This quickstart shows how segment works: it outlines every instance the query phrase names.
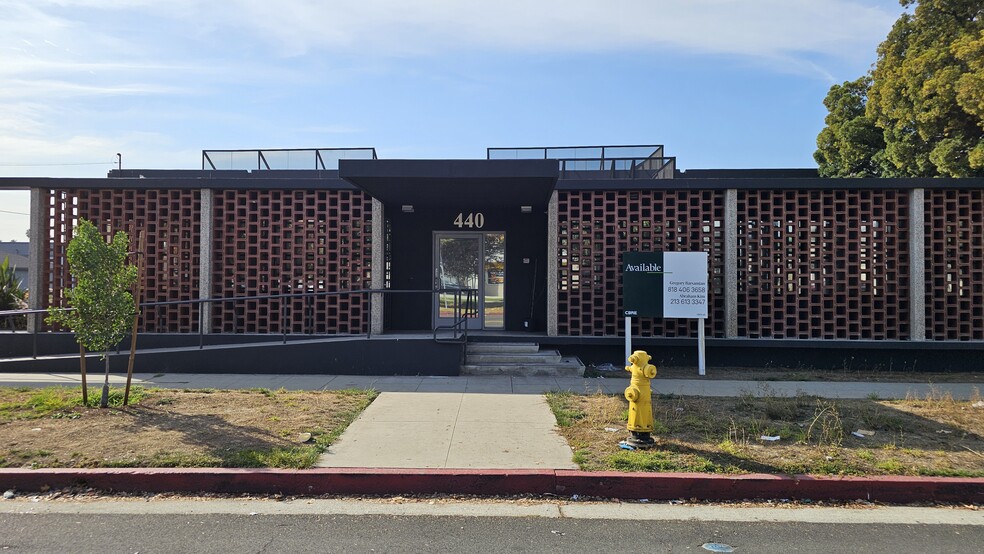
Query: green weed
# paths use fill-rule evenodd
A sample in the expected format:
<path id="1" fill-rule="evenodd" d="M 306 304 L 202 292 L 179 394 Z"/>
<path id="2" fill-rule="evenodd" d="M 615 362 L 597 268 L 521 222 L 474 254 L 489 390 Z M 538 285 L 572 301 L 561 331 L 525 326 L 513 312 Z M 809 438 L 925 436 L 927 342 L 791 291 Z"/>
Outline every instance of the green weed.
<path id="1" fill-rule="evenodd" d="M 14 391 L 10 389 L 0 390 L 0 399 L 4 399 L 0 404 L 0 421 L 5 421 L 21 419 L 36 419 L 45 417 L 54 413 L 67 411 L 82 405 L 81 390 L 64 387 L 46 387 L 39 389 L 30 389 L 26 391 Z M 24 397 L 25 392 L 29 394 Z"/>
<path id="2" fill-rule="evenodd" d="M 584 411 L 572 405 L 576 396 L 568 391 L 562 392 L 551 392 L 546 395 L 547 402 L 553 413 L 559 427 L 570 427 L 577 421 L 583 419 L 586 415 Z"/>
<path id="3" fill-rule="evenodd" d="M 726 439 L 718 444 L 718 448 L 722 451 L 732 456 L 737 457 L 742 457 L 744 453 L 743 448 L 745 447 L 729 439 Z"/>
<path id="4" fill-rule="evenodd" d="M 611 469 L 630 472 L 690 472 L 717 473 L 722 469 L 708 459 L 694 455 L 684 455 L 658 450 L 637 450 L 635 451 L 620 451 L 608 457 L 607 464 Z"/>
<path id="5" fill-rule="evenodd" d="M 591 451 L 584 449 L 580 449 L 573 453 L 572 461 L 576 464 L 583 469 L 584 465 L 588 463 L 588 457 Z"/>
<path id="6" fill-rule="evenodd" d="M 243 450 L 230 453 L 223 460 L 223 465 L 229 467 L 266 467 L 299 469 L 311 467 L 317 460 L 321 452 L 317 447 L 292 447 L 284 448 L 278 447 L 267 450 Z"/>
<path id="7" fill-rule="evenodd" d="M 897 458 L 891 458 L 875 464 L 875 468 L 882 473 L 896 475 L 905 473 L 905 467 Z"/>

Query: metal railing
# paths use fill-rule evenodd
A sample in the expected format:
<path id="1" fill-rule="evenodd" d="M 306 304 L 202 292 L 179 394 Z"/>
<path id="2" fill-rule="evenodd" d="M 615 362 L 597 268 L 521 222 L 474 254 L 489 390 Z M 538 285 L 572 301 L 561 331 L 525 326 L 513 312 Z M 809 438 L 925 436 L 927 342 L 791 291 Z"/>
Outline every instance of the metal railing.
<path id="1" fill-rule="evenodd" d="M 449 293 L 454 299 L 452 310 L 452 324 L 440 326 L 435 325 L 434 334 L 434 340 L 439 342 L 449 340 L 457 342 L 460 337 L 467 344 L 468 320 L 477 317 L 478 313 L 477 299 L 478 289 L 437 289 L 434 291 L 440 298 Z M 438 339 L 439 330 L 452 330 L 452 339 Z M 462 303 L 462 294 L 466 295 Z"/>
<path id="2" fill-rule="evenodd" d="M 607 158 L 585 159 L 566 159 L 558 160 L 560 164 L 560 171 L 559 178 L 568 180 L 601 179 L 673 179 L 675 172 L 675 158 Z"/>
<path id="3" fill-rule="evenodd" d="M 337 170 L 339 159 L 377 159 L 375 147 L 358 147 L 356 148 L 318 148 L 296 149 L 252 149 L 202 150 L 202 170 L 273 170 L 278 169 Z"/>
<path id="4" fill-rule="evenodd" d="M 629 145 L 627 146 L 591 146 L 492 148 L 487 148 L 487 159 L 549 159 L 559 161 L 560 179 L 672 179 L 675 173 L 675 158 L 665 156 L 663 145 Z"/>
<path id="5" fill-rule="evenodd" d="M 0 311 L 0 318 L 5 318 L 9 323 L 11 333 L 17 333 L 18 330 L 15 322 L 17 317 L 27 317 L 33 315 L 48 314 L 49 310 L 35 310 L 30 309 L 26 310 L 8 310 Z M 35 322 L 32 334 L 32 357 L 37 359 L 37 335 L 39 324 Z M 26 332 L 31 332 L 26 329 L 22 329 Z M 28 319 L 28 327 L 30 323 Z"/>
<path id="6" fill-rule="evenodd" d="M 371 316 L 373 309 L 373 298 L 377 295 L 425 294 L 441 298 L 442 294 L 453 299 L 452 308 L 453 316 L 450 324 L 435 326 L 433 330 L 434 340 L 441 342 L 467 342 L 468 320 L 478 316 L 477 298 L 478 289 L 447 289 L 422 290 L 368 289 L 345 291 L 313 291 L 251 296 L 241 296 L 150 302 L 139 304 L 142 310 L 159 306 L 192 305 L 199 306 L 199 320 L 198 325 L 199 349 L 204 348 L 206 317 L 214 303 L 237 303 L 261 300 L 286 300 L 300 298 L 304 299 L 302 325 L 304 330 L 300 334 L 313 336 L 314 319 L 313 300 L 322 297 L 336 297 L 352 295 L 367 295 L 368 312 Z M 294 320 L 292 311 L 296 309 L 295 304 L 288 302 L 280 302 L 282 343 L 286 344 L 288 335 L 296 334 L 288 332 L 290 326 L 288 322 Z M 0 311 L 0 318 L 7 318 L 12 321 L 17 317 L 49 314 L 49 309 L 41 310 L 14 310 Z M 41 327 L 40 322 L 36 322 L 31 329 L 23 332 L 33 334 L 32 357 L 36 359 L 38 355 L 37 344 L 37 337 Z M 344 334 L 344 336 L 360 336 L 364 334 L 368 338 L 372 338 L 372 323 L 370 319 L 367 324 L 365 333 Z M 451 338 L 439 338 L 438 333 L 443 330 L 451 330 Z M 54 308 L 60 311 L 67 311 L 73 308 Z M 328 335 L 343 335 L 338 333 L 329 333 Z"/>

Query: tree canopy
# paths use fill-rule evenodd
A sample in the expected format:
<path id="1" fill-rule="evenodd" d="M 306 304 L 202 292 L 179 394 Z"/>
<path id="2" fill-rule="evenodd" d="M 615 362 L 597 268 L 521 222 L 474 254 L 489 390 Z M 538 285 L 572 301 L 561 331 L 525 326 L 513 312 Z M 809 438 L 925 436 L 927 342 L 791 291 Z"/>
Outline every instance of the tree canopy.
<path id="1" fill-rule="evenodd" d="M 71 273 L 75 281 L 73 288 L 65 291 L 65 296 L 72 311 L 52 310 L 48 320 L 65 325 L 75 332 L 78 343 L 90 351 L 106 352 L 125 337 L 133 314 L 134 300 L 130 290 L 137 278 L 137 268 L 127 263 L 129 239 L 125 232 L 119 231 L 113 237 L 111 243 L 106 241 L 92 222 L 82 218 L 67 249 L 66 255 Z"/>
<path id="2" fill-rule="evenodd" d="M 887 177 L 961 177 L 984 176 L 984 5 L 978 0 L 899 0 L 902 7 L 916 6 L 912 13 L 903 13 L 879 47 L 876 65 L 866 76 L 831 87 L 823 103 L 829 109 L 825 127 L 817 137 L 818 150 L 814 154 L 822 176 L 837 177 L 882 176 Z"/>

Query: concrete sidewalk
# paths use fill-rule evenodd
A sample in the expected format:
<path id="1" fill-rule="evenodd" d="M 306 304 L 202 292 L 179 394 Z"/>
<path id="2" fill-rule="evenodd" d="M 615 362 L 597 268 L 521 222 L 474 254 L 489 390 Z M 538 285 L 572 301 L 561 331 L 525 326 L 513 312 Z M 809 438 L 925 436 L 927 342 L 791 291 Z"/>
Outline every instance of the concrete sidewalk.
<path id="1" fill-rule="evenodd" d="M 504 394 L 540 394 L 553 391 L 569 391 L 577 393 L 594 393 L 621 394 L 629 383 L 627 378 L 596 378 L 477 376 L 445 377 L 417 376 L 374 376 L 283 374 L 138 374 L 134 375 L 133 384 L 147 387 L 237 389 L 264 388 L 268 389 L 305 390 L 373 389 L 382 392 L 426 392 Z M 656 394 L 717 397 L 747 394 L 758 396 L 776 395 L 789 396 L 804 394 L 830 398 L 855 398 L 904 399 L 910 396 L 923 397 L 932 394 L 950 394 L 954 399 L 966 400 L 979 393 L 979 383 L 836 382 L 822 381 L 763 381 L 695 379 L 662 379 L 658 377 L 651 383 Z M 63 386 L 79 386 L 81 379 L 78 373 L 0 373 L 0 386 L 22 387 Z M 103 381 L 103 374 L 89 373 L 88 380 L 89 387 L 100 387 Z M 125 375 L 111 374 L 110 381 L 115 387 L 125 382 Z"/>
<path id="2" fill-rule="evenodd" d="M 384 392 L 349 426 L 339 440 L 321 456 L 315 467 L 542 469 L 578 469 L 572 461 L 573 451 L 555 429 L 555 419 L 542 395 Z"/>

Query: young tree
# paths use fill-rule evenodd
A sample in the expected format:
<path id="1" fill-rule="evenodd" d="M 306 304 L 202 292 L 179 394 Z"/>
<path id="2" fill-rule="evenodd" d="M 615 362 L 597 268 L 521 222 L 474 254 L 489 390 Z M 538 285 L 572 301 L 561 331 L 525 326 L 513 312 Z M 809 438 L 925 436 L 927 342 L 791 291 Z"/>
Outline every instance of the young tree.
<path id="1" fill-rule="evenodd" d="M 108 406 L 109 350 L 125 337 L 134 311 L 133 297 L 130 291 L 137 278 L 137 267 L 128 264 L 129 238 L 125 232 L 119 231 L 113 237 L 111 243 L 106 241 L 92 222 L 81 219 L 67 250 L 67 258 L 70 270 L 75 282 L 73 288 L 65 291 L 65 297 L 70 310 L 63 311 L 51 310 L 48 322 L 60 323 L 73 331 L 79 344 L 87 350 L 103 353 L 102 357 L 105 363 L 105 377 L 100 406 Z"/>
<path id="2" fill-rule="evenodd" d="M 911 13 L 903 13 L 878 49 L 878 59 L 868 77 L 832 87 L 825 101 L 829 111 L 827 127 L 818 135 L 816 156 L 822 176 L 854 176 L 853 168 L 871 168 L 873 175 L 923 177 L 943 176 L 956 177 L 984 176 L 984 4 L 977 0 L 899 0 L 902 7 L 916 6 Z M 840 100 L 846 98 L 864 105 L 864 116 L 845 117 Z M 884 146 L 880 148 L 873 140 L 871 123 L 881 132 Z"/>

